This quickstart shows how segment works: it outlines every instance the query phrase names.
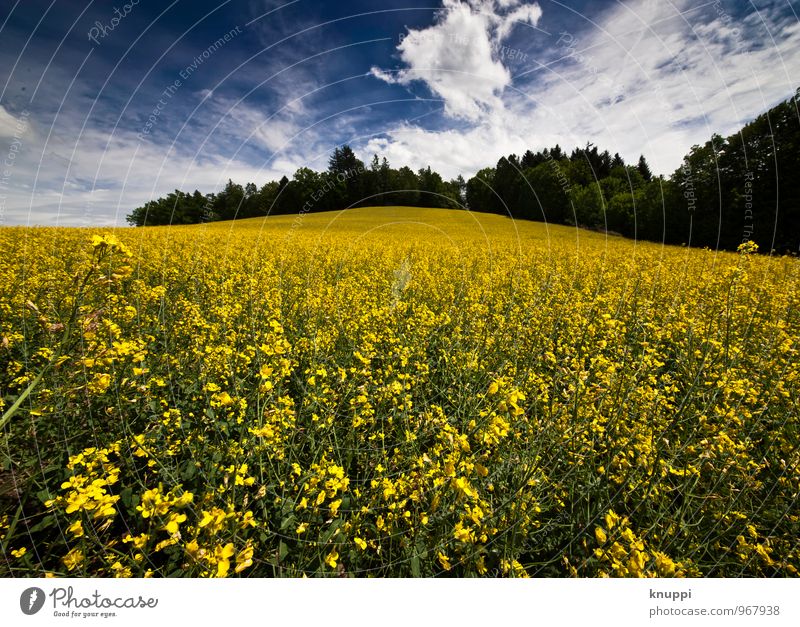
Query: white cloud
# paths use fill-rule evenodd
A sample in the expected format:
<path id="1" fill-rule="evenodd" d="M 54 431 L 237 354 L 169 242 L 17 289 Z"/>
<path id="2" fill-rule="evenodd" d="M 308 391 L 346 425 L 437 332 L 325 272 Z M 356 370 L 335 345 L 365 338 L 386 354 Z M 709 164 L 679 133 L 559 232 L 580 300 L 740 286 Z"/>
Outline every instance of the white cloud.
<path id="1" fill-rule="evenodd" d="M 255 137 L 268 149 L 272 151 L 277 151 L 285 148 L 300 131 L 297 125 L 294 121 L 286 119 L 281 119 L 267 122 L 262 126 L 258 127 L 255 133 Z"/>
<path id="2" fill-rule="evenodd" d="M 289 151 L 294 148 L 293 143 L 301 139 L 307 144 L 311 141 L 309 132 L 304 130 L 305 126 L 300 121 L 308 119 L 308 115 L 301 103 L 291 102 L 271 114 L 263 109 L 232 98 L 218 97 L 209 106 L 202 116 L 205 120 L 197 122 L 205 127 L 206 132 L 218 132 L 232 139 L 239 149 L 251 144 L 264 148 L 272 153 Z"/>
<path id="3" fill-rule="evenodd" d="M 637 0 L 615 5 L 597 19 L 592 26 L 572 33 L 553 33 L 545 41 L 551 46 L 543 56 L 531 60 L 527 66 L 512 62 L 501 69 L 502 60 L 489 55 L 484 48 L 475 56 L 451 54 L 444 63 L 466 72 L 466 78 L 451 82 L 441 77 L 442 72 L 425 71 L 436 55 L 445 55 L 440 39 L 426 42 L 421 37 L 425 32 L 470 34 L 474 41 L 497 41 L 498 34 L 506 33 L 504 23 L 471 13 L 465 4 L 448 1 L 445 6 L 458 5 L 446 14 L 462 16 L 458 22 L 442 18 L 432 28 L 421 32 L 408 48 L 400 47 L 403 68 L 396 82 L 406 84 L 423 79 L 434 92 L 445 98 L 445 113 L 465 118 L 471 123 L 466 130 L 429 131 L 419 126 L 401 124 L 388 130 L 382 139 L 373 140 L 364 147 L 369 152 L 381 147 L 393 162 L 419 166 L 432 163 L 445 175 L 472 174 L 504 155 L 558 143 L 567 148 L 590 141 L 618 151 L 630 162 L 644 152 L 655 171 L 670 174 L 693 144 L 706 142 L 713 132 L 734 133 L 742 124 L 790 95 L 800 83 L 800 28 L 778 8 L 752 12 L 736 24 L 725 12 L 684 0 L 671 3 Z M 519 3 L 470 1 L 471 8 L 488 8 L 496 14 L 502 8 L 517 7 Z M 508 18 L 531 5 L 525 5 L 505 14 Z M 540 12 L 531 13 L 533 23 L 538 23 Z M 548 37 L 539 31 L 526 36 Z M 483 74 L 496 79 L 483 81 Z"/>
<path id="4" fill-rule="evenodd" d="M 521 6 L 511 13 L 502 17 L 499 21 L 497 28 L 497 38 L 501 41 L 505 39 L 511 32 L 514 27 L 519 24 L 528 24 L 536 27 L 542 15 L 542 11 L 538 4 Z"/>
<path id="5" fill-rule="evenodd" d="M 27 121 L 23 116 L 17 117 L 8 112 L 3 105 L 0 104 L 0 137 L 7 138 L 18 137 L 24 134 L 27 128 Z"/>
<path id="6" fill-rule="evenodd" d="M 259 184 L 291 174 L 302 165 L 307 165 L 319 138 L 313 129 L 304 131 L 309 115 L 299 98 L 311 89 L 306 81 L 295 81 L 294 90 L 279 93 L 283 106 L 271 114 L 252 104 L 211 90 L 195 92 L 202 102 L 181 128 L 181 116 L 191 111 L 176 101 L 175 111 L 167 110 L 154 128 L 155 132 L 141 142 L 137 135 L 140 126 L 129 129 L 117 128 L 114 133 L 88 125 L 81 131 L 84 124 L 83 110 L 63 111 L 55 123 L 47 112 L 32 112 L 28 133 L 16 154 L 16 160 L 3 190 L 0 218 L 4 224 L 121 225 L 134 208 L 177 189 L 207 193 L 219 191 L 228 179 L 243 183 L 251 181 Z M 17 126 L 17 119 L 10 116 L 8 124 L 12 134 Z M 52 125 L 49 137 L 46 130 Z"/>
<path id="7" fill-rule="evenodd" d="M 525 22 L 535 26 L 542 12 L 537 4 L 522 6 L 510 13 L 501 13 L 501 9 L 516 6 L 517 1 L 473 0 L 468 4 L 454 0 L 444 0 L 444 10 L 437 15 L 435 24 L 428 28 L 417 30 L 410 30 L 398 47 L 402 62 L 407 66 L 393 74 L 373 66 L 372 73 L 375 77 L 390 83 L 409 85 L 416 81 L 423 81 L 432 92 L 443 99 L 446 114 L 452 117 L 476 121 L 502 107 L 501 94 L 511 82 L 511 74 L 498 57 L 495 51 L 517 22 Z"/>
<path id="8" fill-rule="evenodd" d="M 76 225 L 81 226 L 122 225 L 132 209 L 176 189 L 190 191 L 198 188 L 205 193 L 219 190 L 229 178 L 239 182 L 278 179 L 284 172 L 270 168 L 259 168 L 235 158 L 227 159 L 205 153 L 196 155 L 146 141 L 140 142 L 134 132 L 117 132 L 113 137 L 100 130 L 86 130 L 77 142 L 67 143 L 55 138 L 46 143 L 44 137 L 32 132 L 24 143 L 11 174 L 4 200 L 4 222 L 8 224 Z"/>

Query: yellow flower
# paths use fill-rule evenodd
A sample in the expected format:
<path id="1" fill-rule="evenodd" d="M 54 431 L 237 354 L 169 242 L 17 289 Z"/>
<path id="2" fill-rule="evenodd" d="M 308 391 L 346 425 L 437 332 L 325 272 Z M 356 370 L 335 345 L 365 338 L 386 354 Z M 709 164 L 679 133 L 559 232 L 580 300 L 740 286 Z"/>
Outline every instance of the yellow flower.
<path id="1" fill-rule="evenodd" d="M 755 545 L 755 549 L 759 556 L 763 559 L 766 564 L 770 566 L 774 564 L 774 562 L 772 558 L 767 550 L 761 543 Z"/>
<path id="2" fill-rule="evenodd" d="M 149 535 L 144 533 L 135 537 L 128 533 L 123 539 L 123 543 L 132 543 L 135 548 L 141 550 L 146 545 Z"/>
<path id="3" fill-rule="evenodd" d="M 325 558 L 325 562 L 330 568 L 335 569 L 338 563 L 339 555 L 335 548 L 331 550 Z"/>
<path id="4" fill-rule="evenodd" d="M 469 529 L 464 527 L 462 522 L 459 521 L 454 528 L 453 537 L 457 540 L 464 543 L 473 543 L 475 540 L 475 536 L 473 531 Z"/>
<path id="5" fill-rule="evenodd" d="M 187 520 L 186 514 L 171 513 L 168 521 L 164 527 L 164 530 L 171 535 L 177 534 L 179 530 L 179 524 Z"/>
<path id="6" fill-rule="evenodd" d="M 217 394 L 212 397 L 212 404 L 216 403 L 221 406 L 226 407 L 233 405 L 234 401 L 227 391 L 222 392 Z"/>
<path id="7" fill-rule="evenodd" d="M 105 373 L 101 374 L 94 374 L 92 381 L 87 386 L 89 391 L 98 395 L 103 394 L 110 387 L 111 381 L 111 376 Z"/>
<path id="8" fill-rule="evenodd" d="M 186 506 L 194 501 L 194 497 L 193 493 L 189 492 L 184 492 L 179 498 L 174 501 L 174 506 L 178 508 L 182 508 Z"/>
<path id="9" fill-rule="evenodd" d="M 200 551 L 199 546 L 196 540 L 192 540 L 184 545 L 184 549 L 187 554 L 193 559 L 198 559 Z"/>
<path id="10" fill-rule="evenodd" d="M 78 519 L 68 527 L 67 531 L 71 533 L 76 537 L 81 537 L 84 535 L 84 531 L 82 521 Z"/>
<path id="11" fill-rule="evenodd" d="M 218 546 L 215 549 L 215 554 L 214 556 L 217 561 L 217 568 L 216 577 L 221 578 L 227 577 L 230 567 L 230 559 L 234 554 L 235 551 L 233 543 L 229 543 L 222 547 Z"/>
<path id="12" fill-rule="evenodd" d="M 629 561 L 629 567 L 632 573 L 637 574 L 637 575 L 643 572 L 646 564 L 647 554 L 641 551 L 634 550 L 631 555 Z"/>
<path id="13" fill-rule="evenodd" d="M 621 533 L 621 537 L 625 540 L 630 544 L 636 542 L 636 536 L 630 528 L 624 528 Z"/>
<path id="14" fill-rule="evenodd" d="M 170 547 L 168 546 L 173 546 L 178 543 L 178 537 L 177 535 L 170 538 L 163 540 L 156 544 L 154 551 L 159 552 L 165 548 Z"/>
<path id="15" fill-rule="evenodd" d="M 607 526 L 609 530 L 612 530 L 617 523 L 619 522 L 620 518 L 613 510 L 609 510 L 605 516 L 605 521 Z"/>
<path id="16" fill-rule="evenodd" d="M 130 568 L 124 566 L 121 562 L 117 561 L 111 566 L 112 572 L 113 570 L 115 578 L 129 578 L 132 576 L 132 572 Z"/>
<path id="17" fill-rule="evenodd" d="M 113 234 L 105 234 L 101 236 L 96 234 L 92 236 L 91 244 L 94 249 L 102 251 L 107 248 L 113 251 L 118 251 L 128 257 L 133 257 L 132 253 L 129 248 L 125 245 Z"/>
<path id="18" fill-rule="evenodd" d="M 655 564 L 660 576 L 673 576 L 676 572 L 676 565 L 673 560 L 663 553 L 658 552 L 654 552 Z"/>
<path id="19" fill-rule="evenodd" d="M 504 574 L 508 574 L 514 577 L 521 578 L 529 578 L 529 576 L 522 565 L 516 560 L 511 560 L 503 559 L 501 562 L 501 569 Z"/>
<path id="20" fill-rule="evenodd" d="M 253 565 L 253 559 L 254 549 L 252 545 L 249 545 L 236 555 L 236 562 L 235 573 L 239 573 Z"/>
<path id="21" fill-rule="evenodd" d="M 214 534 L 221 529 L 223 523 L 227 516 L 225 512 L 218 508 L 214 507 L 210 512 L 208 511 L 202 510 L 202 517 L 198 525 L 199 528 L 203 528 L 208 527 Z"/>
<path id="22" fill-rule="evenodd" d="M 574 505 L 612 495 L 558 571 L 575 576 L 796 576 L 800 568 L 795 511 L 757 511 L 761 492 L 789 504 L 798 491 L 795 400 L 800 394 L 797 258 L 781 254 L 758 256 L 655 246 L 562 226 L 513 221 L 485 214 L 402 208 L 306 216 L 300 229 L 283 217 L 140 231 L 0 228 L 0 389 L 0 414 L 41 375 L 23 413 L 36 421 L 56 414 L 64 431 L 51 456 L 68 460 L 37 487 L 39 513 L 61 522 L 68 541 L 45 566 L 63 575 L 167 574 L 183 566 L 189 576 L 265 576 L 273 569 L 253 557 L 279 555 L 285 573 L 352 571 L 382 564 L 389 575 L 405 572 L 404 560 L 423 544 L 432 549 L 424 573 L 520 577 L 547 558 L 548 547 L 565 543 L 583 516 Z M 0 512 L 0 543 L 20 575 L 36 574 L 34 548 L 28 549 L 12 513 Z M 104 432 L 95 446 L 75 445 L 89 409 Z M 295 547 L 279 546 L 270 530 L 276 516 L 295 526 Z M 139 261 L 132 279 L 123 243 L 135 237 Z M 23 467 L 36 457 L 35 442 L 19 439 Z M 696 495 L 676 510 L 670 506 L 689 484 Z M 50 545 L 55 528 L 43 528 L 34 547 Z M 635 503 L 637 528 L 623 515 Z M 686 419 L 669 434 L 676 411 Z M 382 229 L 399 215 L 411 221 Z M 543 539 L 521 549 L 516 539 Z M 131 433 L 128 415 L 142 417 Z M 182 476 L 193 494 L 174 484 Z M 753 424 L 763 446 L 753 446 Z M 67 331 L 70 346 L 56 347 Z M 589 226 L 596 216 L 577 217 Z"/>
<path id="23" fill-rule="evenodd" d="M 472 498 L 477 497 L 477 493 L 465 477 L 458 477 L 453 481 L 453 485 L 457 491 L 467 497 Z"/>
<path id="24" fill-rule="evenodd" d="M 62 561 L 69 571 L 71 571 L 78 567 L 84 560 L 84 554 L 80 549 L 76 548 L 68 552 L 62 559 Z"/>

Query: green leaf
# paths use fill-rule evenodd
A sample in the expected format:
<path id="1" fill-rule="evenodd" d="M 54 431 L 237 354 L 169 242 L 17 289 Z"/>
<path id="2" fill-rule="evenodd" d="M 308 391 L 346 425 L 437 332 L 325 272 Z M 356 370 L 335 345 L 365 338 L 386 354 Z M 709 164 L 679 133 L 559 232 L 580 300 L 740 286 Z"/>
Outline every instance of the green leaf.
<path id="1" fill-rule="evenodd" d="M 132 507 L 132 488 L 126 486 L 120 493 L 120 500 L 126 508 L 131 509 Z"/>
<path id="2" fill-rule="evenodd" d="M 37 525 L 30 528 L 29 532 L 34 533 L 53 527 L 56 523 L 56 517 L 52 515 L 44 517 Z"/>
<path id="3" fill-rule="evenodd" d="M 340 517 L 332 522 L 328 529 L 323 535 L 320 540 L 323 544 L 328 542 L 334 535 L 341 525 L 343 521 Z"/>
<path id="4" fill-rule="evenodd" d="M 413 577 L 417 578 L 421 577 L 421 573 L 419 555 L 415 553 L 411 558 L 410 563 L 412 575 Z"/>
<path id="5" fill-rule="evenodd" d="M 185 462 L 182 469 L 181 476 L 184 481 L 189 481 L 195 476 L 197 469 L 195 461 L 190 459 Z"/>

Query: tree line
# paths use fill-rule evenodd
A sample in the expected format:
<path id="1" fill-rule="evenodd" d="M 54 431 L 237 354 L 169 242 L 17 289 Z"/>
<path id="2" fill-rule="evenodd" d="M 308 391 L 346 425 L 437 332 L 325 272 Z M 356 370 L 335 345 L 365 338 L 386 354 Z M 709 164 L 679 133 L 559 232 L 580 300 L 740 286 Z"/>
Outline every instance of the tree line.
<path id="1" fill-rule="evenodd" d="M 126 219 L 134 226 L 152 225 L 187 224 L 275 215 L 328 211 L 354 207 L 389 205 L 452 208 L 464 208 L 465 181 L 461 176 L 446 182 L 442 176 L 428 167 L 415 172 L 409 167 L 391 168 L 386 158 L 380 159 L 375 155 L 369 167 L 365 166 L 348 145 L 336 148 L 329 160 L 328 171 L 320 172 L 304 167 L 297 170 L 290 181 L 285 175 L 280 181 L 270 181 L 259 188 L 251 182 L 243 186 L 230 180 L 219 193 L 202 195 L 198 190 L 191 194 L 178 190 L 134 210 Z"/>
<path id="2" fill-rule="evenodd" d="M 800 89 L 795 96 L 769 110 L 726 139 L 716 134 L 705 144 L 694 146 L 671 177 L 654 176 L 644 156 L 635 164 L 627 164 L 621 156 L 590 144 L 567 153 L 559 146 L 518 156 L 510 154 L 466 181 L 461 176 L 448 181 L 428 166 L 416 172 L 407 167 L 396 169 L 375 155 L 367 168 L 347 144 L 333 151 L 327 172 L 301 168 L 292 177 L 266 183 L 260 188 L 252 183 L 242 186 L 231 181 L 218 194 L 185 193 L 178 190 L 134 210 L 127 218 L 132 225 L 186 224 L 274 215 L 326 211 L 353 207 L 389 205 L 436 207 L 498 213 L 515 218 L 584 227 L 652 241 L 735 250 L 743 241 L 754 240 L 762 251 L 797 252 L 800 244 Z"/>

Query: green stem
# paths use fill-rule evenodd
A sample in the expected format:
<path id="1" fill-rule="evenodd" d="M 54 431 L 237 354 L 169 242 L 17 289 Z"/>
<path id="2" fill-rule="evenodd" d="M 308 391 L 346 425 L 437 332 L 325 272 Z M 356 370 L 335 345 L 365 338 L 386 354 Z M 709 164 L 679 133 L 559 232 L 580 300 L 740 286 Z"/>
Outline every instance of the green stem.
<path id="1" fill-rule="evenodd" d="M 18 410 L 22 404 L 39 383 L 48 369 L 50 364 L 47 365 L 27 387 L 15 402 L 3 415 L 0 419 L 0 430 L 2 430 L 8 422 Z"/>

